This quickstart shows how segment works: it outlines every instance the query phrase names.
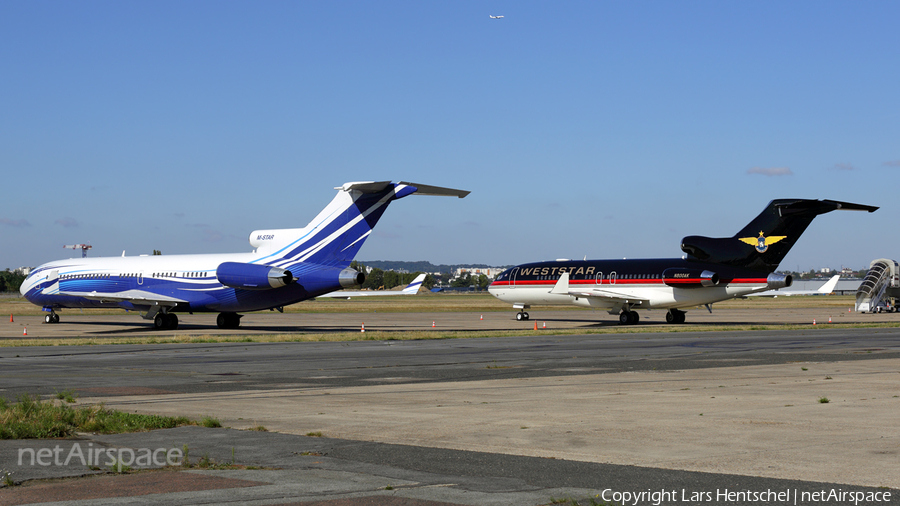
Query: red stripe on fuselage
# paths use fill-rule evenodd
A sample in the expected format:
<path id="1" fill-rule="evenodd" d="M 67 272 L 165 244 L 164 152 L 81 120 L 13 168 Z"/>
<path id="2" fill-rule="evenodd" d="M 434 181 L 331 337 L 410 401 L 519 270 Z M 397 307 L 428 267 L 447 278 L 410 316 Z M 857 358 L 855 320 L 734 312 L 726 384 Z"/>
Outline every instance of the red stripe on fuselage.
<path id="1" fill-rule="evenodd" d="M 589 285 L 594 286 L 601 285 L 605 286 L 634 285 L 690 284 L 695 285 L 700 284 L 703 280 L 699 278 L 688 279 L 682 278 L 670 278 L 665 280 L 659 279 L 617 279 L 614 283 L 607 280 L 598 283 L 594 280 L 570 280 L 569 285 Z M 548 286 L 557 284 L 558 280 L 521 280 L 514 283 L 507 281 L 495 281 L 490 286 Z M 719 286 L 742 284 L 767 284 L 766 278 L 737 278 L 730 281 L 726 281 L 720 282 Z"/>

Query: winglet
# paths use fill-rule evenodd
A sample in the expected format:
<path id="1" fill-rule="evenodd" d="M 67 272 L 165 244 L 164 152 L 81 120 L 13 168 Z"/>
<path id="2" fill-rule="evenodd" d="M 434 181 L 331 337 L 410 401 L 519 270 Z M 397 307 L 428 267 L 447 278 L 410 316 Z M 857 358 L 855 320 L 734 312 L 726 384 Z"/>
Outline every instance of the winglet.
<path id="1" fill-rule="evenodd" d="M 553 288 L 549 293 L 554 294 L 569 295 L 569 272 L 564 272 L 560 277 L 558 281 Z"/>

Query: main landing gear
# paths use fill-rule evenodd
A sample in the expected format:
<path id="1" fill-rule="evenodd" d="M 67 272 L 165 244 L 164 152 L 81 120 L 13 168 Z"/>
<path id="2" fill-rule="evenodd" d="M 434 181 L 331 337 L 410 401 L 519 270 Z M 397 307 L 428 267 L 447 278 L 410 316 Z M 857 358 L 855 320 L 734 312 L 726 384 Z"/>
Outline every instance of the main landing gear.
<path id="1" fill-rule="evenodd" d="M 685 322 L 685 312 L 680 310 L 674 309 L 670 309 L 666 315 L 666 322 L 672 324 L 681 324 Z"/>
<path id="2" fill-rule="evenodd" d="M 160 313 L 155 316 L 154 321 L 154 328 L 157 330 L 176 330 L 178 326 L 178 318 L 176 314 L 172 313 Z"/>
<path id="3" fill-rule="evenodd" d="M 624 310 L 620 313 L 619 318 L 620 324 L 625 325 L 630 325 L 639 323 L 640 318 L 639 314 L 635 311 L 628 310 Z"/>
<path id="4" fill-rule="evenodd" d="M 240 327 L 240 320 L 243 316 L 232 312 L 223 312 L 218 315 L 216 320 L 218 328 L 223 329 L 235 329 Z"/>
<path id="5" fill-rule="evenodd" d="M 516 316 L 517 321 L 524 321 L 529 320 L 529 315 L 528 313 L 524 311 L 520 311 Z"/>

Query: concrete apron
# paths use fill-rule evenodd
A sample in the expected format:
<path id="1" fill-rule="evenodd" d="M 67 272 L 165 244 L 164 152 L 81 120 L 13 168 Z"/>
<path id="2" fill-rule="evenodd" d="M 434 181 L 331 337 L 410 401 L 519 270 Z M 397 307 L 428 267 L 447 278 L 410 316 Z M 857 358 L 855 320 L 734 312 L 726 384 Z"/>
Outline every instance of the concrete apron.
<path id="1" fill-rule="evenodd" d="M 80 399 L 80 403 L 104 402 L 107 407 L 152 414 L 218 417 L 226 427 L 242 428 L 262 425 L 272 431 L 294 434 L 320 432 L 326 437 L 650 467 L 871 486 L 900 487 L 900 426 L 896 420 L 900 409 L 900 361 L 893 358 L 861 361 L 750 366 L 655 372 L 636 372 L 462 382 L 417 383 L 411 378 L 380 378 L 397 383 L 345 388 L 312 387 L 199 394 L 150 395 Z"/>

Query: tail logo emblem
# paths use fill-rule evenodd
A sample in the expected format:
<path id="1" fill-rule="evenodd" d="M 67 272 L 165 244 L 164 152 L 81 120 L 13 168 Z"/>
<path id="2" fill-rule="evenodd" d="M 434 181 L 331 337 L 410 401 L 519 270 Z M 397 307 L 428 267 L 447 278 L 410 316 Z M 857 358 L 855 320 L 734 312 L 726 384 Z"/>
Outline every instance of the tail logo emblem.
<path id="1" fill-rule="evenodd" d="M 786 238 L 786 236 L 775 236 L 765 237 L 763 232 L 761 231 L 758 237 L 739 238 L 740 241 L 755 247 L 756 250 L 760 253 L 765 253 L 770 245 L 774 244 Z"/>

